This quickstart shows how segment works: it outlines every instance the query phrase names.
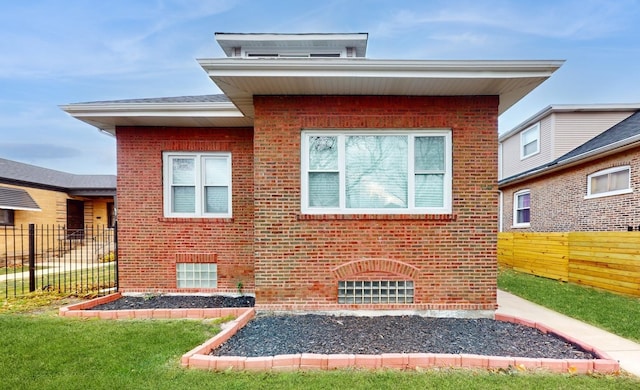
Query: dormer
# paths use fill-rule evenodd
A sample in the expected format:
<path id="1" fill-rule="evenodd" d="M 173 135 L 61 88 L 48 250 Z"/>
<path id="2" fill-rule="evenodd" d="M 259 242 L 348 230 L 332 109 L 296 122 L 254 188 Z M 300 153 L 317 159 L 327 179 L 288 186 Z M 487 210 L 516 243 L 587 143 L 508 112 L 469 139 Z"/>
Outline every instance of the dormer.
<path id="1" fill-rule="evenodd" d="M 228 57 L 257 58 L 343 58 L 365 57 L 368 35 L 367 33 L 325 34 L 259 34 L 215 33 L 216 40 Z"/>

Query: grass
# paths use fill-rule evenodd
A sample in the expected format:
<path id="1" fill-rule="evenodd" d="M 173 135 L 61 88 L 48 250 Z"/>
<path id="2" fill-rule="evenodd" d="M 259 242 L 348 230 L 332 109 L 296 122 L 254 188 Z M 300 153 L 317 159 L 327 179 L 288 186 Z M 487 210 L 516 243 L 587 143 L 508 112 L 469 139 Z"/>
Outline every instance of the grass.
<path id="1" fill-rule="evenodd" d="M 96 263 L 90 268 L 72 270 L 68 270 L 70 265 L 62 263 L 61 267 L 49 267 L 51 273 L 43 274 L 40 272 L 36 272 L 36 290 L 40 290 L 45 286 L 50 286 L 50 290 L 55 290 L 67 294 L 74 294 L 83 296 L 87 296 L 97 292 L 98 290 L 113 287 L 115 283 L 116 262 L 106 262 L 104 263 Z M 2 298 L 25 295 L 29 292 L 29 281 L 28 276 L 23 278 L 0 280 L 0 298 Z M 39 271 L 42 267 L 37 268 Z"/>
<path id="2" fill-rule="evenodd" d="M 419 372 L 344 370 L 325 372 L 314 371 L 285 373 L 279 372 L 256 373 L 227 371 L 223 372 L 211 372 L 180 368 L 179 361 L 181 355 L 219 331 L 218 324 L 192 320 L 129 320 L 109 321 L 68 318 L 60 318 L 45 314 L 0 314 L 0 326 L 3 336 L 0 340 L 0 366 L 1 388 L 22 389 L 45 388 L 82 389 L 88 388 L 97 389 L 129 388 L 142 389 L 258 389 L 270 388 L 293 389 L 303 388 L 312 389 L 345 388 L 355 389 L 388 388 L 419 389 L 431 388 L 446 389 L 472 388 L 479 389 L 543 388 L 566 389 L 634 389 L 640 387 L 640 381 L 624 376 L 580 376 L 502 371 L 491 372 L 455 370 L 432 370 Z"/>
<path id="3" fill-rule="evenodd" d="M 540 305 L 601 328 L 628 339 L 640 342 L 640 298 L 625 296 L 581 285 L 573 284 L 502 269 L 498 278 L 498 287 Z"/>
<path id="4" fill-rule="evenodd" d="M 240 372 L 234 371 L 212 372 L 181 368 L 179 364 L 180 356 L 206 340 L 219 331 L 219 323 L 205 320 L 127 320 L 109 321 L 60 317 L 56 315 L 59 305 L 68 303 L 71 298 L 40 292 L 4 305 L 4 313 L 0 312 L 0 379 L 0 389 L 31 389 L 35 388 L 92 389 L 132 388 L 139 389 L 296 389 L 300 388 L 315 389 L 343 388 L 356 389 L 458 389 L 462 388 L 485 389 L 537 389 L 542 388 L 565 389 L 640 389 L 640 380 L 627 376 L 554 374 L 513 370 L 479 371 L 446 369 L 404 372 L 390 370 L 376 371 L 354 370 L 285 372 Z"/>

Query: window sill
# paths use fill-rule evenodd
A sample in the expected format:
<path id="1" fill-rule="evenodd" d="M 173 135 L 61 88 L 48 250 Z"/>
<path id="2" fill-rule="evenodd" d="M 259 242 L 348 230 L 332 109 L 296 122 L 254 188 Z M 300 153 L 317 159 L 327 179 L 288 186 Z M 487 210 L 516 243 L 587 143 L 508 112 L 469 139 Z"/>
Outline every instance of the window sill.
<path id="1" fill-rule="evenodd" d="M 611 196 L 633 193 L 633 189 L 627 189 L 625 190 L 615 191 L 603 193 L 592 195 L 586 195 L 584 198 L 585 200 L 590 199 L 594 199 Z"/>
<path id="2" fill-rule="evenodd" d="M 509 228 L 516 229 L 520 229 L 529 228 L 531 227 L 530 223 L 525 223 L 527 224 L 519 224 L 513 225 Z"/>
<path id="3" fill-rule="evenodd" d="M 445 221 L 454 221 L 458 218 L 456 214 L 299 214 L 297 217 L 298 220 L 355 220 L 422 220 Z"/>
<path id="4" fill-rule="evenodd" d="M 203 218 L 199 217 L 191 218 L 178 217 L 174 218 L 168 217 L 162 217 L 158 218 L 158 222 L 165 223 L 180 223 L 184 224 L 187 223 L 198 224 L 221 223 L 233 223 L 235 219 L 231 218 Z"/>

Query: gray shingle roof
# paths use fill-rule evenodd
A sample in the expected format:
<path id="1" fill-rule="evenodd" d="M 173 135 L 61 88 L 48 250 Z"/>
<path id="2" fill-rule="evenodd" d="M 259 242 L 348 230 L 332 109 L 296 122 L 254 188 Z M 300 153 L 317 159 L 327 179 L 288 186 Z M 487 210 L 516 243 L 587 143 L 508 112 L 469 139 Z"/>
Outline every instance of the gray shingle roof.
<path id="1" fill-rule="evenodd" d="M 0 187 L 0 209 L 23 210 L 41 210 L 37 203 L 33 199 L 25 190 L 17 188 Z"/>
<path id="2" fill-rule="evenodd" d="M 148 103 L 152 104 L 163 103 L 219 103 L 230 102 L 229 98 L 223 94 L 215 94 L 211 95 L 201 95 L 185 96 L 167 97 L 147 98 L 127 99 L 103 101 L 98 101 L 79 103 L 77 104 L 106 103 Z"/>
<path id="3" fill-rule="evenodd" d="M 78 175 L 40 167 L 0 158 L 0 182 L 16 184 L 29 184 L 47 187 L 51 187 L 67 191 L 71 190 L 88 189 L 94 189 L 115 190 L 116 186 L 116 175 Z"/>
<path id="4" fill-rule="evenodd" d="M 578 159 L 582 156 L 589 156 L 601 149 L 606 150 L 606 148 L 615 144 L 622 146 L 637 141 L 636 137 L 640 136 L 640 110 L 629 116 L 629 117 L 562 156 L 551 162 L 501 180 L 499 184 L 510 182 L 517 179 L 526 177 L 534 173 L 540 172 L 573 159 Z"/>

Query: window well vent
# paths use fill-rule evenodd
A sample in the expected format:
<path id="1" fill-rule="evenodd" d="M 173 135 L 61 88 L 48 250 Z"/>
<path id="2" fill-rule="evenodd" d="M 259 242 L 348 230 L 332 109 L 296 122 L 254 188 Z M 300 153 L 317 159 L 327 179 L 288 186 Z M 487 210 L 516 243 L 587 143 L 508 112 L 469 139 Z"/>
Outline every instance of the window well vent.
<path id="1" fill-rule="evenodd" d="M 414 295 L 414 286 L 413 281 L 339 281 L 338 288 L 338 304 L 400 304 L 413 303 Z"/>

